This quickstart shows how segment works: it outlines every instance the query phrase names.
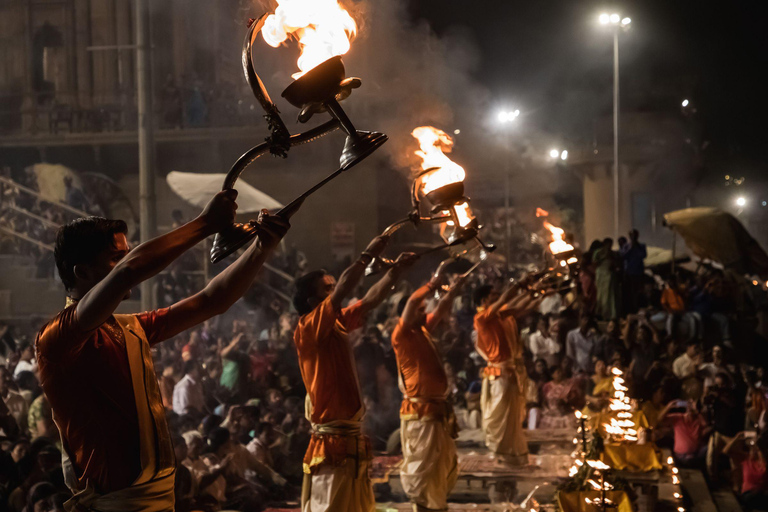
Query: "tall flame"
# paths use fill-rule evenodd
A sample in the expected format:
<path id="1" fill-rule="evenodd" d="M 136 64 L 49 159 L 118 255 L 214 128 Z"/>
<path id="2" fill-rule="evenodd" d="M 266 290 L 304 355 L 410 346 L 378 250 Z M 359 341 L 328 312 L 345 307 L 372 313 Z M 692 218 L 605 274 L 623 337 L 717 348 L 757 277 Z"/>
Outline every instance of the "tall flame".
<path id="1" fill-rule="evenodd" d="M 423 193 L 426 194 L 441 187 L 449 184 L 463 181 L 465 177 L 465 172 L 463 168 L 451 160 L 445 153 L 451 153 L 453 145 L 453 139 L 447 134 L 441 130 L 430 126 L 422 126 L 412 130 L 412 136 L 418 140 L 420 148 L 414 153 L 422 159 L 421 167 L 423 171 L 432 168 L 440 168 L 425 176 L 423 180 Z"/>
<path id="2" fill-rule="evenodd" d="M 574 250 L 573 246 L 564 241 L 565 235 L 564 230 L 551 224 L 545 220 L 543 224 L 545 228 L 549 230 L 552 236 L 553 240 L 549 245 L 551 251 L 554 255 L 561 253 Z"/>
<path id="3" fill-rule="evenodd" d="M 298 40 L 301 53 L 297 62 L 300 71 L 291 76 L 297 79 L 313 68 L 332 57 L 345 54 L 349 51 L 351 38 L 356 35 L 357 27 L 355 22 L 348 12 L 335 0 L 277 0 L 278 6 L 273 14 L 268 16 L 261 31 L 264 40 L 271 46 L 276 48 L 291 36 Z"/>

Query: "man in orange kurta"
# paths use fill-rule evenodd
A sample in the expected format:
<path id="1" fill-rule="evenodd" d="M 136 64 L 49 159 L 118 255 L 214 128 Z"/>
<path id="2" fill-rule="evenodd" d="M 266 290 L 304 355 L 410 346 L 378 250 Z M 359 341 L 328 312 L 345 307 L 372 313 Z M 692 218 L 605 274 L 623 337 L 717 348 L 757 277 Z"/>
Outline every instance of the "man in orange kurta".
<path id="1" fill-rule="evenodd" d="M 378 236 L 354 263 L 343 272 L 337 285 L 334 278 L 323 271 L 312 272 L 297 280 L 294 305 L 301 316 L 294 335 L 302 378 L 307 389 L 306 414 L 312 425 L 312 435 L 304 460 L 304 479 L 302 493 L 302 512 L 368 512 L 374 510 L 375 504 L 369 474 L 371 454 L 368 440 L 361 433 L 362 419 L 365 412 L 348 333 L 363 325 L 365 315 L 380 304 L 387 296 L 403 271 L 414 260 L 408 255 L 402 255 L 384 277 L 369 290 L 362 300 L 345 308 L 340 305 L 355 289 L 363 275 L 367 265 L 385 249 L 388 238 Z"/>
<path id="2" fill-rule="evenodd" d="M 399 321 L 392 334 L 392 344 L 397 360 L 400 388 L 404 396 L 400 411 L 403 460 L 400 473 L 401 483 L 416 512 L 440 510 L 447 510 L 447 498 L 458 477 L 458 466 L 455 442 L 456 426 L 452 407 L 448 400 L 450 391 L 442 360 L 435 346 L 431 333 L 435 328 L 450 312 L 453 302 L 463 283 L 463 278 L 459 279 L 441 299 L 436 309 L 430 314 L 426 313 L 425 299 L 436 291 L 443 274 L 439 270 L 431 281 L 414 292 L 405 305 Z"/>
<path id="3" fill-rule="evenodd" d="M 149 348 L 227 309 L 248 289 L 262 264 L 286 232 L 287 226 L 282 220 L 261 218 L 262 234 L 238 260 L 216 277 L 199 293 L 167 308 L 134 315 L 114 315 L 115 310 L 135 286 L 156 274 L 197 243 L 231 224 L 235 214 L 235 190 L 217 194 L 200 216 L 181 227 L 147 242 L 129 252 L 125 222 L 94 217 L 79 219 L 62 227 L 57 236 L 55 248 L 56 263 L 68 296 L 68 306 L 42 328 L 36 341 L 41 386 L 52 407 L 54 418 L 62 437 L 64 479 L 75 496 L 64 505 L 67 510 L 170 512 L 174 506 L 174 453 Z"/>
<path id="4" fill-rule="evenodd" d="M 476 289 L 475 304 L 479 306 L 474 321 L 477 351 L 488 363 L 483 372 L 483 380 L 481 396 L 481 405 L 486 446 L 504 462 L 514 465 L 525 465 L 528 460 L 527 442 L 523 427 L 526 410 L 525 405 L 525 388 L 527 380 L 516 319 L 532 312 L 541 301 L 528 293 L 522 293 L 519 285 L 511 285 L 501 295 L 489 284 Z"/>

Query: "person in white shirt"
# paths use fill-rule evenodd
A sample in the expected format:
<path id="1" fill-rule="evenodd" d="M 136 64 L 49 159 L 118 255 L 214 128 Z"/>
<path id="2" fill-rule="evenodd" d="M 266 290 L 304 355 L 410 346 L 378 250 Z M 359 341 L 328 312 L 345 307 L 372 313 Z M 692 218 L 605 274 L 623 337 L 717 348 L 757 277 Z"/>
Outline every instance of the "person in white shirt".
<path id="1" fill-rule="evenodd" d="M 195 412 L 198 413 L 205 412 L 205 403 L 203 387 L 201 381 L 202 371 L 197 361 L 190 360 L 185 362 L 184 367 L 184 377 L 174 386 L 172 403 L 173 411 L 179 415 L 183 415 Z"/>
<path id="2" fill-rule="evenodd" d="M 534 360 L 539 359 L 544 359 L 549 367 L 558 364 L 562 348 L 558 343 L 554 335 L 550 333 L 550 315 L 542 315 L 538 320 L 535 332 L 530 335 L 528 341 L 528 347 L 532 354 Z"/>
<path id="3" fill-rule="evenodd" d="M 715 376 L 719 373 L 726 373 L 733 379 L 733 371 L 725 364 L 723 356 L 723 350 L 721 346 L 714 346 L 712 349 L 712 362 L 704 363 L 699 366 L 699 375 L 704 381 L 704 392 L 715 384 Z"/>
<path id="4" fill-rule="evenodd" d="M 20 346 L 20 359 L 14 370 L 13 375 L 15 379 L 22 371 L 29 371 L 35 373 L 37 372 L 37 363 L 34 358 L 34 350 L 32 344 L 26 343 Z"/>
<path id="5" fill-rule="evenodd" d="M 674 360 L 673 365 L 673 374 L 681 380 L 683 380 L 696 375 L 698 364 L 700 363 L 699 350 L 699 345 L 695 342 L 689 342 L 686 348 L 686 352 Z"/>
<path id="6" fill-rule="evenodd" d="M 16 391 L 12 387 L 11 373 L 7 368 L 0 366 L 0 400 L 3 400 L 11 416 L 13 416 L 22 432 L 26 436 L 28 435 L 27 431 L 28 405 L 25 399 Z"/>
<path id="7" fill-rule="evenodd" d="M 545 315 L 549 315 L 556 314 L 561 312 L 563 308 L 563 300 L 562 296 L 558 293 L 553 293 L 543 298 L 539 307 L 539 312 Z"/>

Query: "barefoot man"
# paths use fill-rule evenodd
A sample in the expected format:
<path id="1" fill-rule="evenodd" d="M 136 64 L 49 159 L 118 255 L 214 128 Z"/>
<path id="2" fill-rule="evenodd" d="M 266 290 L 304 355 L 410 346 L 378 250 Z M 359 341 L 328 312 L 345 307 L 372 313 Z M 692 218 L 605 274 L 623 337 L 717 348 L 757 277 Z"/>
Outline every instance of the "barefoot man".
<path id="1" fill-rule="evenodd" d="M 450 391 L 442 360 L 438 353 L 431 335 L 436 326 L 450 314 L 453 302 L 465 279 L 460 278 L 440 300 L 436 309 L 430 314 L 426 313 L 425 298 L 434 294 L 443 278 L 445 266 L 441 265 L 431 281 L 414 292 L 406 303 L 399 321 L 392 334 L 392 343 L 396 356 L 399 375 L 399 385 L 404 397 L 400 410 L 403 459 L 400 475 L 403 488 L 411 501 L 415 512 L 447 510 L 447 497 L 457 480 L 458 468 L 455 440 L 457 432 L 452 406 L 448 401 Z"/>
<path id="2" fill-rule="evenodd" d="M 347 307 L 342 307 L 345 298 L 352 294 L 364 274 L 366 266 L 385 249 L 388 239 L 384 237 L 376 237 L 353 264 L 343 272 L 337 284 L 333 277 L 321 270 L 309 273 L 297 280 L 294 306 L 301 317 L 294 335 L 302 377 L 307 390 L 306 414 L 312 425 L 312 435 L 304 460 L 304 479 L 302 493 L 302 512 L 373 512 L 375 505 L 369 470 L 371 454 L 368 440 L 361 433 L 362 419 L 365 412 L 348 333 L 362 326 L 366 314 L 379 305 L 391 291 L 405 268 L 414 262 L 412 255 L 401 254 L 394 267 L 366 293 L 362 300 Z"/>
<path id="3" fill-rule="evenodd" d="M 200 292 L 169 307 L 139 314 L 115 315 L 115 310 L 137 285 L 157 274 L 197 243 L 231 224 L 236 212 L 236 191 L 230 190 L 216 195 L 196 219 L 168 233 L 140 245 L 130 252 L 126 238 L 127 226 L 123 221 L 92 217 L 75 220 L 59 229 L 55 245 L 55 258 L 59 274 L 68 294 L 68 306 L 42 328 L 35 340 L 41 385 L 50 402 L 55 420 L 62 436 L 65 481 L 75 496 L 64 505 L 68 511 L 124 512 L 129 511 L 160 512 L 173 511 L 175 459 L 151 354 L 152 346 L 225 311 L 247 291 L 261 266 L 287 231 L 288 225 L 277 217 L 260 216 L 262 233 L 239 259 L 217 276 Z"/>
<path id="4" fill-rule="evenodd" d="M 516 320 L 534 311 L 540 301 L 528 293 L 521 293 L 520 285 L 512 284 L 501 294 L 490 285 L 483 285 L 475 291 L 475 304 L 479 306 L 473 323 L 477 334 L 476 348 L 488 364 L 484 370 L 481 396 L 482 422 L 486 445 L 503 462 L 513 465 L 525 465 L 528 461 L 528 449 L 523 427 L 526 410 L 525 394 L 526 374 Z"/>

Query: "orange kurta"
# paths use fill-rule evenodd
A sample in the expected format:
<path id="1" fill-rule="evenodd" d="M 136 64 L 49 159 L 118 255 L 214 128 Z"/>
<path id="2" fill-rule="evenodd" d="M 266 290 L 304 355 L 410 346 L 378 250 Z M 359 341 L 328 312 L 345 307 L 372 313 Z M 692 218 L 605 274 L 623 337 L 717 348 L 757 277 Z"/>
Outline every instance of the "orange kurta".
<path id="1" fill-rule="evenodd" d="M 421 326 L 414 328 L 404 326 L 401 318 L 392 334 L 392 344 L 397 360 L 401 390 L 405 398 L 402 403 L 400 413 L 402 419 L 443 419 L 449 414 L 447 402 L 448 386 L 447 378 L 440 358 L 427 327 Z M 432 315 L 427 318 L 427 326 L 431 325 Z"/>
<path id="2" fill-rule="evenodd" d="M 301 317 L 294 335 L 302 377 L 307 391 L 309 402 L 307 417 L 315 428 L 304 459 L 305 473 L 324 462 L 336 465 L 343 464 L 346 458 L 363 456 L 368 457 L 370 452 L 367 442 L 355 436 L 318 432 L 316 427 L 325 425 L 361 423 L 364 409 L 354 361 L 347 333 L 363 325 L 363 317 L 359 303 L 336 311 L 329 297 L 312 311 Z"/>
<path id="3" fill-rule="evenodd" d="M 484 308 L 479 308 L 474 320 L 474 324 L 477 335 L 476 348 L 481 355 L 489 364 L 484 370 L 484 376 L 495 377 L 501 375 L 503 365 L 521 356 L 521 347 L 519 342 L 517 325 L 513 315 L 503 318 L 498 312 L 494 313 Z"/>
<path id="4" fill-rule="evenodd" d="M 92 485 L 99 493 L 106 494 L 127 488 L 135 482 L 145 468 L 140 457 L 142 435 L 151 432 L 158 458 L 157 467 L 162 470 L 174 467 L 173 448 L 148 347 L 167 338 L 167 321 L 169 308 L 133 315 L 137 326 L 125 329 L 130 336 L 120 340 L 106 324 L 89 331 L 81 329 L 77 316 L 76 305 L 71 305 L 62 311 L 41 329 L 35 341 L 41 385 L 52 407 L 55 421 L 78 478 L 78 486 Z M 146 388 L 138 397 L 135 391 L 127 343 L 135 343 L 144 339 L 141 364 Z M 152 422 L 142 432 L 136 400 L 144 400 L 150 409 Z"/>

